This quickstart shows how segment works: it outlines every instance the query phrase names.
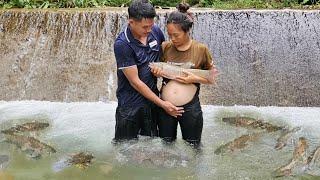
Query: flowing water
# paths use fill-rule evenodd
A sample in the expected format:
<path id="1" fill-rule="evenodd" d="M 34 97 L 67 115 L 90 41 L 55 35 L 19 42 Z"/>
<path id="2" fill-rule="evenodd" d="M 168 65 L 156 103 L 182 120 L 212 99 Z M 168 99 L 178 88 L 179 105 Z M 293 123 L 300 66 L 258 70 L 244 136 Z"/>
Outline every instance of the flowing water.
<path id="1" fill-rule="evenodd" d="M 114 132 L 116 102 L 105 103 L 101 102 L 90 103 L 86 102 L 72 103 L 66 103 L 39 101 L 19 101 L 13 102 L 0 101 L 0 130 L 6 129 L 18 124 L 35 120 L 51 123 L 48 128 L 30 135 L 55 148 L 58 152 L 51 154 L 45 154 L 40 158 L 36 159 L 32 158 L 14 145 L 4 142 L 0 142 L 0 155 L 9 155 L 9 161 L 0 168 L 0 179 L 4 174 L 13 176 L 17 180 L 68 179 L 72 180 L 91 179 L 97 180 L 102 179 L 273 179 L 273 172 L 278 168 L 288 163 L 292 156 L 295 144 L 301 136 L 306 137 L 309 144 L 308 154 L 320 144 L 320 133 L 318 129 L 320 125 L 320 108 L 288 107 L 222 106 L 203 106 L 204 124 L 202 139 L 203 146 L 198 152 L 181 140 L 181 136 L 179 133 L 177 142 L 171 145 L 166 145 L 159 138 L 152 139 L 142 136 L 139 141 L 126 142 L 118 145 L 112 143 Z M 276 151 L 274 147 L 281 132 L 264 133 L 257 141 L 250 142 L 248 147 L 241 150 L 220 155 L 215 155 L 214 150 L 220 146 L 244 134 L 253 132 L 253 130 L 232 126 L 221 121 L 221 118 L 230 116 L 247 116 L 264 120 L 270 123 L 291 128 L 299 126 L 301 130 L 293 134 L 288 143 L 282 150 Z M 94 157 L 92 164 L 87 169 L 82 169 L 75 166 L 67 166 L 58 170 L 54 166 L 73 153 L 84 152 L 92 153 Z M 294 176 L 286 177 L 278 179 L 311 179 L 317 177 L 301 173 Z M 319 176 L 319 162 L 312 173 Z M 0 135 L 1 141 L 5 138 Z"/>

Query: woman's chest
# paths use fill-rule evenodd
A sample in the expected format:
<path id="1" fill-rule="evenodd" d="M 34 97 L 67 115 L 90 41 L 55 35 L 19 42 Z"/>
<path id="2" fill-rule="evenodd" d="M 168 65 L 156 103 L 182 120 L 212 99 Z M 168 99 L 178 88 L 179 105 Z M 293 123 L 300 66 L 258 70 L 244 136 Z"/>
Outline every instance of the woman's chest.
<path id="1" fill-rule="evenodd" d="M 180 52 L 182 51 L 178 51 L 171 49 L 167 50 L 169 51 L 164 52 L 165 61 L 168 62 L 182 63 L 189 62 L 193 62 L 195 61 L 194 56 L 191 50 Z"/>

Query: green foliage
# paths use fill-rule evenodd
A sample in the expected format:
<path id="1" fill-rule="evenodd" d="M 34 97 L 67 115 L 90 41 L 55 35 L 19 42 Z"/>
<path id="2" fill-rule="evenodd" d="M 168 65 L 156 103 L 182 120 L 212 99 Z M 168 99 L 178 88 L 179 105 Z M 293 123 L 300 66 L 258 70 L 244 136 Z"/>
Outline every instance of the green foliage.
<path id="1" fill-rule="evenodd" d="M 169 0 L 165 1 L 161 0 L 151 0 L 152 4 L 156 5 L 157 6 L 170 7 L 174 7 L 180 2 L 182 1 L 180 0 Z"/>
<path id="2" fill-rule="evenodd" d="M 79 8 L 102 7 L 113 6 L 117 7 L 122 6 L 127 6 L 132 0 L 0 0 L 0 8 Z M 199 7 L 208 7 L 218 9 L 238 9 L 253 8 L 257 9 L 284 8 L 303 8 L 302 4 L 306 3 L 308 0 L 303 0 L 301 4 L 299 4 L 298 0 L 184 0 L 192 6 Z M 170 7 L 175 7 L 182 0 L 150 0 L 155 6 Z M 312 6 L 308 6 L 314 9 L 318 8 L 319 10 L 320 4 Z"/>

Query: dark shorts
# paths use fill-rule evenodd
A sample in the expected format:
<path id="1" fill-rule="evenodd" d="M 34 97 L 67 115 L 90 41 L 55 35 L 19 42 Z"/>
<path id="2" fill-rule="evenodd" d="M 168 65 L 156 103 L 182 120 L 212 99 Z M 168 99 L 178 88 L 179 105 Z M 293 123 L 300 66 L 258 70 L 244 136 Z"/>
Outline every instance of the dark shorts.
<path id="1" fill-rule="evenodd" d="M 116 141 L 121 140 L 127 140 L 134 139 L 138 137 L 138 135 L 153 136 L 151 137 L 158 136 L 157 120 L 158 118 L 158 107 L 153 104 L 149 104 L 151 105 L 147 105 L 138 107 L 122 107 L 118 106 L 116 110 L 116 115 L 115 136 L 114 140 Z"/>
<path id="2" fill-rule="evenodd" d="M 170 142 L 175 140 L 177 136 L 177 127 L 178 123 L 179 123 L 181 130 L 183 139 L 191 144 L 196 146 L 200 145 L 201 137 L 203 126 L 203 119 L 201 107 L 200 102 L 198 96 L 195 96 L 192 101 L 183 106 L 185 111 L 182 116 L 175 118 L 167 114 L 163 109 L 159 110 L 159 118 L 158 122 L 159 132 L 159 136 L 165 140 L 165 141 Z"/>

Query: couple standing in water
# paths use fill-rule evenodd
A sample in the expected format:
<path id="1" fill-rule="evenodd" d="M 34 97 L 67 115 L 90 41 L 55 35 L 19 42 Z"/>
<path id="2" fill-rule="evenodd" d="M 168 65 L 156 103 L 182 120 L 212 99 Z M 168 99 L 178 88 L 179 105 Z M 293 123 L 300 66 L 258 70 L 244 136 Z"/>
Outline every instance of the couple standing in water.
<path id="1" fill-rule="evenodd" d="M 170 13 L 167 19 L 167 30 L 170 41 L 166 41 L 162 32 L 154 23 L 154 19 L 156 16 L 155 8 L 146 0 L 134 0 L 130 5 L 128 9 L 129 16 L 128 25 L 119 35 L 115 41 L 114 50 L 117 66 L 118 87 L 117 92 L 118 105 L 116 111 L 115 141 L 134 139 L 139 135 L 152 136 L 159 136 L 167 142 L 171 142 L 175 140 L 177 135 L 177 125 L 180 124 L 183 139 L 188 142 L 196 146 L 200 144 L 203 124 L 203 118 L 199 98 L 200 84 L 210 84 L 214 82 L 187 72 L 185 76 L 180 76 L 173 80 L 164 78 L 160 92 L 157 87 L 157 77 L 162 77 L 164 72 L 161 69 L 154 67 L 150 69 L 149 64 L 160 60 L 164 62 L 185 63 L 191 62 L 194 66 L 193 68 L 206 70 L 215 69 L 210 52 L 206 46 L 196 41 L 191 39 L 189 32 L 193 25 L 193 17 L 188 11 L 189 5 L 182 3 L 177 6 L 178 10 Z"/>

